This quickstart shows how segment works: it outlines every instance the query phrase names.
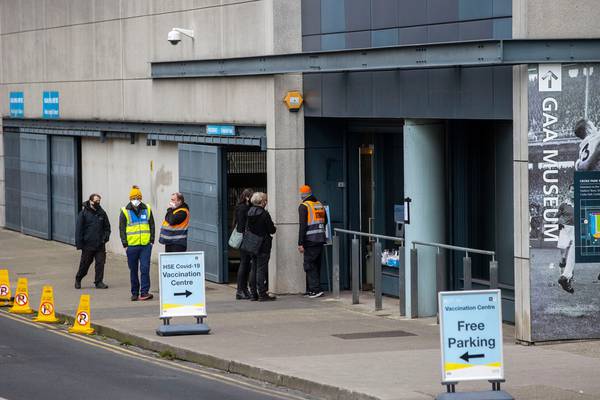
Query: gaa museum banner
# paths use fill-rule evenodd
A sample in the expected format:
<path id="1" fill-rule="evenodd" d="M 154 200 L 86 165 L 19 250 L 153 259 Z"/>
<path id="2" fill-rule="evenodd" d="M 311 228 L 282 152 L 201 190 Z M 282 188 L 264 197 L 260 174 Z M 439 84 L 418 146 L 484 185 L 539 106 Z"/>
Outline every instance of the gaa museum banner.
<path id="1" fill-rule="evenodd" d="M 531 340 L 535 342 L 553 340 L 600 338 L 600 131 L 600 64 L 540 64 L 529 66 L 528 83 L 529 215 L 531 322 Z"/>

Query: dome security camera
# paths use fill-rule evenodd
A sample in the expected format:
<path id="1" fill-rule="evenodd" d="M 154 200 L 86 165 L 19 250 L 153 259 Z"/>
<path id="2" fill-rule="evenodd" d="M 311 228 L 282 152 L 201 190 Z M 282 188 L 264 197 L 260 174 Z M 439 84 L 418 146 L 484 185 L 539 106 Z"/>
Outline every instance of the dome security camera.
<path id="1" fill-rule="evenodd" d="M 194 32 L 193 30 L 178 28 L 173 28 L 168 34 L 167 40 L 173 45 L 178 45 L 181 40 L 182 35 L 190 37 L 193 41 L 194 37 Z"/>

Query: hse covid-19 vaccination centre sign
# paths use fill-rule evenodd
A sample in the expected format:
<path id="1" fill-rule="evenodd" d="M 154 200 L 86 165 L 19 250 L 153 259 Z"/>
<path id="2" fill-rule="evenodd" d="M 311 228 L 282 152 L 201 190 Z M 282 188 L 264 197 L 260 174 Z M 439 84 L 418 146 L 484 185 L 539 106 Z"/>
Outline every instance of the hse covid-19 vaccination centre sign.
<path id="1" fill-rule="evenodd" d="M 204 252 L 188 252 L 186 253 L 159 253 L 160 294 L 160 318 L 166 318 L 191 316 L 195 317 L 206 316 L 205 293 Z"/>
<path id="2" fill-rule="evenodd" d="M 438 297 L 440 314 L 440 335 L 442 354 L 442 383 L 476 380 L 504 380 L 502 333 L 501 295 L 499 290 L 440 292 Z"/>

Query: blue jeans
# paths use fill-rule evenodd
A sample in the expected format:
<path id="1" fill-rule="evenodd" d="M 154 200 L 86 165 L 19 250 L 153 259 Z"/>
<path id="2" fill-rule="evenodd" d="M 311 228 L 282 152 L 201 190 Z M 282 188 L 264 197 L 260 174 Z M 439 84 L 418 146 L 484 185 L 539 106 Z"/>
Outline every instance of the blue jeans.
<path id="1" fill-rule="evenodd" d="M 141 295 L 148 294 L 150 289 L 150 265 L 152 246 L 153 245 L 149 244 L 144 246 L 133 246 L 127 247 L 126 251 L 130 273 L 131 291 L 132 295 L 136 296 L 140 294 L 140 280 L 138 277 L 138 270 L 140 271 L 141 283 Z"/>

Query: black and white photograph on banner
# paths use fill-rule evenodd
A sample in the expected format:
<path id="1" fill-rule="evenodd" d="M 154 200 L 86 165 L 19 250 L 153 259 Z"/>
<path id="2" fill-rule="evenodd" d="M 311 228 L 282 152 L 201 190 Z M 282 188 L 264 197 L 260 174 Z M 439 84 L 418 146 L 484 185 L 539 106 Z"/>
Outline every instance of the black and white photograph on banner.
<path id="1" fill-rule="evenodd" d="M 531 309 L 532 341 L 600 338 L 600 258 L 594 254 L 600 254 L 600 206 L 600 189 L 595 189 L 600 179 L 600 64 L 530 64 L 528 90 L 529 124 L 528 136 L 529 152 L 529 220 Z"/>

